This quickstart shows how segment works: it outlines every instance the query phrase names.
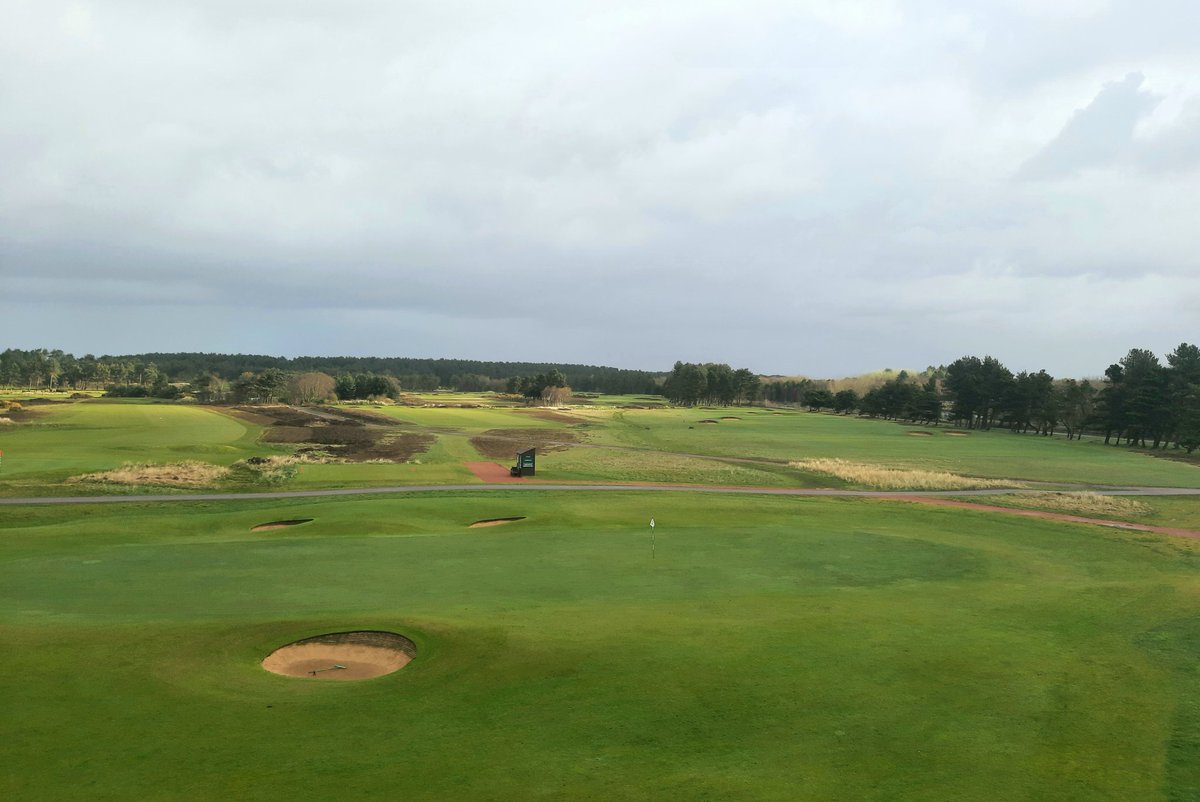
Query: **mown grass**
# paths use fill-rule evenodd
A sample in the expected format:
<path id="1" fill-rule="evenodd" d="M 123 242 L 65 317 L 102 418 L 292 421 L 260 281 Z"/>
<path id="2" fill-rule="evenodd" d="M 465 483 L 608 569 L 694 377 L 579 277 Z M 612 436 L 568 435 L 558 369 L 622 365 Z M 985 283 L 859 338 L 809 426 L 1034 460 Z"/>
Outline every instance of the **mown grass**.
<path id="1" fill-rule="evenodd" d="M 286 453 L 286 449 L 262 445 L 257 441 L 262 428 L 203 407 L 160 403 L 89 401 L 75 403 L 34 406 L 38 416 L 32 422 L 11 425 L 0 431 L 0 448 L 4 453 L 0 474 L 0 495 L 44 494 L 48 492 L 85 492 L 84 485 L 65 484 L 71 476 L 113 470 L 127 463 L 173 464 L 190 461 L 203 462 L 226 467 L 246 457 Z"/>
<path id="2" fill-rule="evenodd" d="M 786 468 L 786 462 L 838 459 L 899 469 L 958 474 L 995 481 L 1038 481 L 1108 485 L 1200 486 L 1200 467 L 1088 442 L 987 432 L 953 436 L 942 427 L 913 427 L 833 415 L 748 408 L 632 410 L 600 405 L 570 409 L 568 420 L 549 420 L 526 408 L 489 408 L 381 407 L 373 410 L 406 424 L 400 431 L 424 432 L 439 438 L 429 451 L 404 464 L 307 465 L 284 485 L 300 489 L 409 484 L 474 482 L 463 462 L 484 459 L 466 440 L 489 430 L 564 431 L 597 448 L 575 448 L 563 453 L 542 455 L 539 476 L 568 480 L 655 481 L 763 486 L 844 486 L 847 482 L 811 471 Z M 0 430 L 0 449 L 6 452 L 0 471 L 0 495 L 19 495 L 82 492 L 79 486 L 63 485 L 70 476 L 115 469 L 126 462 L 165 464 L 195 460 L 225 467 L 249 456 L 289 454 L 293 446 L 259 444 L 262 428 L 206 408 L 139 401 L 91 402 L 37 406 L 40 417 L 30 423 L 12 423 Z M 705 459 L 714 455 L 761 461 L 736 465 Z M 236 484 L 239 489 L 255 490 L 257 483 Z"/>
<path id="3" fill-rule="evenodd" d="M 612 414 L 608 424 L 588 430 L 592 442 L 626 445 L 669 452 L 731 456 L 748 456 L 788 460 L 832 458 L 904 468 L 947 472 L 989 478 L 1092 484 L 1200 487 L 1200 467 L 1086 441 L 1019 435 L 1004 431 L 974 431 L 964 436 L 952 436 L 945 427 L 911 427 L 890 422 L 818 413 L 733 408 L 719 409 L 622 410 Z M 719 424 L 700 424 L 702 419 L 718 419 Z M 910 436 L 914 431 L 929 432 L 931 436 Z M 737 416 L 739 420 L 720 420 L 723 416 Z"/>
<path id="4" fill-rule="evenodd" d="M 750 487 L 817 487 L 843 484 L 836 481 L 821 480 L 814 473 L 790 469 L 786 466 L 774 464 L 734 463 L 708 458 L 624 450 L 609 450 L 578 447 L 537 456 L 541 477 L 578 481 L 619 482 L 650 482 L 741 486 Z"/>
<path id="5" fill-rule="evenodd" d="M 494 492 L 353 501 L 7 508 L 0 520 L 0 685 L 7 701 L 0 723 L 1 794 L 10 799 L 604 798 L 905 799 L 1184 799 L 1197 773 L 1194 671 L 1200 640 L 1190 636 L 1200 596 L 1197 544 L 1080 526 L 883 502 L 700 495 Z M 257 661 L 281 642 L 349 627 L 396 629 L 417 640 L 418 659 L 397 674 L 361 683 L 327 684 L 267 675 Z M 257 522 L 314 517 L 306 527 L 254 534 Z M 494 529 L 468 530 L 471 520 L 517 515 L 527 520 Z M 646 523 L 652 514 L 658 523 L 652 560 Z"/>

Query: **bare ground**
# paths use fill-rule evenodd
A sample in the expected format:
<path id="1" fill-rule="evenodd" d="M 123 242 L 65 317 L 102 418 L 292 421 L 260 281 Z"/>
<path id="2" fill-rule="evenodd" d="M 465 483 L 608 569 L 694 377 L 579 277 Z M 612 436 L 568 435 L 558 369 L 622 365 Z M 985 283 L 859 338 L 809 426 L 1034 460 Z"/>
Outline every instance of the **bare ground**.
<path id="1" fill-rule="evenodd" d="M 493 429 L 471 438 L 470 443 L 482 455 L 496 459 L 512 459 L 517 452 L 536 447 L 540 452 L 547 453 L 567 450 L 580 442 L 580 437 L 576 432 L 565 429 Z"/>
<path id="2" fill-rule="evenodd" d="M 542 420 L 568 424 L 579 424 L 588 422 L 587 418 L 547 409 L 529 409 L 527 410 L 519 410 L 517 413 Z"/>
<path id="3" fill-rule="evenodd" d="M 309 410 L 283 405 L 222 408 L 236 416 L 265 427 L 261 441 L 271 443 L 306 445 L 324 452 L 331 459 L 358 462 L 374 461 L 405 462 L 426 451 L 437 440 L 434 435 L 395 431 L 404 424 L 389 417 L 364 410 L 349 410 L 333 407 Z"/>

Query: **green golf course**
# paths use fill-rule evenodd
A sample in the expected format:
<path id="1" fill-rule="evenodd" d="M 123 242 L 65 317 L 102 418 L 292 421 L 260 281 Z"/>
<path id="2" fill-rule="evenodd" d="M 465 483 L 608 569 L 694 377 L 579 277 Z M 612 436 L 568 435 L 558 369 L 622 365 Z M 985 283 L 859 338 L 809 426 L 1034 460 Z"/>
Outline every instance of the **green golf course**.
<path id="1" fill-rule="evenodd" d="M 3 798 L 125 800 L 400 798 L 431 799 L 1193 799 L 1200 795 L 1200 540 L 890 500 L 587 490 L 490 489 L 284 500 L 190 501 L 0 507 L 0 679 L 7 700 L 0 741 Z M 534 419 L 519 410 L 386 409 L 382 412 L 437 435 L 428 452 L 402 464 L 314 462 L 284 488 L 439 482 L 467 475 L 462 462 L 486 459 L 471 439 L 495 430 L 570 431 L 575 445 L 539 458 L 538 479 L 604 479 L 628 469 L 689 483 L 717 474 L 731 485 L 846 486 L 787 466 L 777 458 L 836 454 L 840 425 L 847 455 L 861 459 L 873 441 L 881 465 L 956 467 L 967 475 L 1195 487 L 1195 466 L 1094 444 L 994 433 L 913 437 L 894 424 L 792 412 L 701 425 L 705 410 L 572 410 L 582 423 Z M 222 465 L 295 447 L 260 442 L 265 427 L 200 407 L 88 401 L 59 407 L 0 434 L 5 496 L 96 493 L 68 477 L 122 463 L 195 459 Z M 260 662 L 277 647 L 317 635 L 359 630 L 398 632 L 416 644 L 415 659 L 397 672 L 352 683 L 267 673 Z M 1141 522 L 1196 526 L 1196 499 L 1149 498 Z M 305 524 L 254 532 L 259 524 L 307 519 Z M 521 518 L 481 529 L 473 522 Z"/>

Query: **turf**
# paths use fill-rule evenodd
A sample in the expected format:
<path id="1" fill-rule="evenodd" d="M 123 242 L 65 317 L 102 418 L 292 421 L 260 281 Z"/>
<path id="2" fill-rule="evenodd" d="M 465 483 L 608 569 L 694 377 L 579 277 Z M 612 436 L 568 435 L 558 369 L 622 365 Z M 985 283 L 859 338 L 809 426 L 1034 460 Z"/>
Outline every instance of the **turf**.
<path id="1" fill-rule="evenodd" d="M 283 452 L 257 442 L 262 428 L 206 408 L 162 403 L 91 401 L 31 407 L 39 414 L 31 423 L 11 425 L 0 431 L 0 448 L 4 453 L 0 474 L 0 493 L 7 495 L 29 495 L 47 492 L 46 487 L 59 485 L 71 476 L 115 468 L 126 462 L 168 463 L 197 460 L 226 466 L 244 457 Z M 69 492 L 72 487 L 64 485 L 55 492 Z M 87 492 L 98 492 L 93 486 Z"/>
<path id="2" fill-rule="evenodd" d="M 796 411 L 781 412 L 744 408 L 717 409 L 619 410 L 604 424 L 589 432 L 591 441 L 669 452 L 782 459 L 829 457 L 896 467 L 945 471 L 975 476 L 1056 482 L 1181 487 L 1200 487 L 1200 466 L 1158 458 L 1120 448 L 1107 447 L 1095 440 L 1067 441 L 1062 437 L 1043 437 L 1014 434 L 1005 430 L 973 431 L 964 436 L 947 435 L 948 428 L 903 426 L 893 422 Z M 721 421 L 716 424 L 699 423 L 704 419 Z M 739 420 L 719 420 L 725 416 L 736 416 Z"/>
<path id="3" fill-rule="evenodd" d="M 1192 541 L 891 502 L 720 496 L 495 491 L 361 500 L 6 509 L 0 521 L 0 618 L 6 712 L 0 723 L 1 794 L 12 799 L 604 798 L 905 799 L 1193 799 L 1200 770 L 1200 716 L 1195 705 L 1199 549 Z M 396 629 L 418 642 L 418 658 L 399 673 L 359 683 L 329 684 L 267 675 L 257 661 L 282 642 L 348 627 Z M 256 523 L 302 516 L 316 520 L 296 529 L 250 533 Z M 468 530 L 473 520 L 517 515 L 528 519 L 502 527 Z M 652 559 L 647 522 L 653 514 L 658 522 Z"/>
<path id="4" fill-rule="evenodd" d="M 568 410 L 579 423 L 541 418 L 537 410 L 514 408 L 384 407 L 373 410 L 406 424 L 397 431 L 423 432 L 437 438 L 430 450 L 403 464 L 308 464 L 283 486 L 298 489 L 474 482 L 463 463 L 484 458 L 468 440 L 489 430 L 563 432 L 588 445 L 540 455 L 539 477 L 575 481 L 643 481 L 791 487 L 842 487 L 845 482 L 786 467 L 787 459 L 834 457 L 892 467 L 947 471 L 971 476 L 1099 485 L 1200 486 L 1200 466 L 1083 441 L 1015 435 L 1005 431 L 978 432 L 953 437 L 945 427 L 909 427 L 890 422 L 794 411 L 782 412 L 755 408 L 634 410 L 598 405 Z M 0 448 L 6 452 L 0 472 L 0 495 L 24 495 L 97 492 L 95 488 L 62 484 L 71 475 L 114 468 L 125 461 L 172 462 L 193 459 L 225 465 L 248 456 L 287 453 L 293 446 L 260 444 L 261 427 L 202 407 L 151 403 L 90 401 L 37 407 L 42 414 L 34 423 L 8 425 L 0 434 Z M 99 492 L 128 493 L 137 489 L 106 487 Z M 752 461 L 728 462 L 714 457 L 748 458 Z M 252 484 L 225 489 L 261 489 Z"/>

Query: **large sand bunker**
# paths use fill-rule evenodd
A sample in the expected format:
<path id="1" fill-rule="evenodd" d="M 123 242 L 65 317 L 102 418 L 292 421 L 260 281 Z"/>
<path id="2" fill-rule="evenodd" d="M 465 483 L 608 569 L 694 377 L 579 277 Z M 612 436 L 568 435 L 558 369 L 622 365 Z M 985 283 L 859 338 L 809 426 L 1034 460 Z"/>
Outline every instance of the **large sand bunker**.
<path id="1" fill-rule="evenodd" d="M 525 520 L 526 516 L 515 516 L 511 517 L 488 519 L 480 520 L 470 524 L 468 528 L 477 528 L 501 525 L 518 521 Z"/>
<path id="2" fill-rule="evenodd" d="M 407 638 L 396 633 L 381 631 L 353 631 L 322 635 L 304 639 L 281 647 L 270 654 L 262 662 L 263 668 L 273 673 L 286 676 L 339 681 L 368 679 L 397 671 L 412 660 L 416 651 L 415 644 Z"/>
<path id="3" fill-rule="evenodd" d="M 315 519 L 309 518 L 295 519 L 274 521 L 257 525 L 251 528 L 251 531 L 266 531 L 284 528 L 312 522 Z"/>

